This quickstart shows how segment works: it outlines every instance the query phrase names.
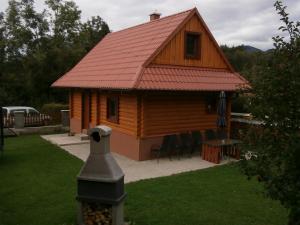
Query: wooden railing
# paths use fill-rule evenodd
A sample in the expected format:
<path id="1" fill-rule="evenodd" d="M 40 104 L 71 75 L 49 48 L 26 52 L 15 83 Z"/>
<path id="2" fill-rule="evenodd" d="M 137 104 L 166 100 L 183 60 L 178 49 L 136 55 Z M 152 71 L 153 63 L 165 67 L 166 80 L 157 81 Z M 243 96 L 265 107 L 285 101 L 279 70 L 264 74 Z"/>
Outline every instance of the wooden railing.
<path id="1" fill-rule="evenodd" d="M 24 127 L 31 127 L 44 126 L 49 125 L 51 120 L 49 115 L 41 114 L 35 114 L 31 115 L 29 114 L 25 114 L 24 117 Z M 15 126 L 14 125 L 15 120 L 14 115 L 8 115 L 10 116 L 5 116 L 3 117 L 3 121 L 4 127 L 10 128 Z"/>
<path id="2" fill-rule="evenodd" d="M 44 126 L 49 125 L 50 121 L 50 117 L 47 115 L 43 114 L 39 114 L 33 115 L 28 114 L 24 116 L 24 125 L 25 127 L 40 126 Z"/>
<path id="3" fill-rule="evenodd" d="M 14 127 L 14 116 L 3 116 L 3 124 L 5 128 L 9 128 Z"/>
<path id="4" fill-rule="evenodd" d="M 250 114 L 244 113 L 231 113 L 231 137 L 237 139 L 241 139 L 245 136 L 248 131 L 250 127 L 254 127 L 259 130 L 259 129 L 263 127 L 264 122 L 263 121 L 259 121 L 253 118 L 254 117 Z"/>

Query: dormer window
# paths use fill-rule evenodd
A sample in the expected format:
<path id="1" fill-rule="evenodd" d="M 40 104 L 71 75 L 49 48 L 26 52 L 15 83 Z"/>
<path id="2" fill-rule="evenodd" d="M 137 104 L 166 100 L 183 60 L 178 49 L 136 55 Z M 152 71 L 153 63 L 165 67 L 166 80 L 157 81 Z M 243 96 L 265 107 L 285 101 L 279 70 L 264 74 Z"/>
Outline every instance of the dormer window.
<path id="1" fill-rule="evenodd" d="M 200 33 L 192 32 L 186 32 L 185 35 L 185 58 L 188 59 L 200 59 L 200 52 L 201 44 L 200 46 L 201 35 Z"/>

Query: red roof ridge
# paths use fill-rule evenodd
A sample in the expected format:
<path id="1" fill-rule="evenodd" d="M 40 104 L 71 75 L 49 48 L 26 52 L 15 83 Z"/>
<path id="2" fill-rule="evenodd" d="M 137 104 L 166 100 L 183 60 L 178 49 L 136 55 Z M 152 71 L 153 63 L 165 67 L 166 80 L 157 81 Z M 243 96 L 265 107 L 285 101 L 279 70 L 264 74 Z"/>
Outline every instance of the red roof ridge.
<path id="1" fill-rule="evenodd" d="M 170 17 L 174 17 L 179 15 L 182 14 L 192 11 L 196 9 L 196 7 L 193 8 L 188 10 L 187 10 L 177 13 L 162 17 L 161 18 L 150 21 L 149 21 L 142 23 L 129 27 L 119 30 L 111 32 L 110 34 L 114 34 L 125 31 L 135 28 L 139 27 L 140 26 L 147 25 L 151 23 L 155 23 L 169 18 Z"/>

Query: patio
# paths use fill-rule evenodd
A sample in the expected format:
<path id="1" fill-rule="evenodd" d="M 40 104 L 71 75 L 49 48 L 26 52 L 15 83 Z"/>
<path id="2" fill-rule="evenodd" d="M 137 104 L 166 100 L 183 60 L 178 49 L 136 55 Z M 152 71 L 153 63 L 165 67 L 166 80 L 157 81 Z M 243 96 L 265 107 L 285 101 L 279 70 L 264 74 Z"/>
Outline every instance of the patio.
<path id="1" fill-rule="evenodd" d="M 169 158 L 164 158 L 160 159 L 158 164 L 156 159 L 144 161 L 138 161 L 132 160 L 124 156 L 118 155 L 120 154 L 112 153 L 120 166 L 123 170 L 125 174 L 125 183 L 146 179 L 167 176 L 174 174 L 208 168 L 211 167 L 216 166 L 216 164 L 203 160 L 198 154 L 191 157 L 181 157 L 179 161 L 175 156 L 171 161 Z M 44 139 L 58 146 L 66 151 L 71 154 L 84 161 L 86 160 L 89 154 L 89 147 L 90 149 L 89 141 L 86 140 L 82 141 L 80 136 L 68 136 L 68 134 L 56 134 L 52 135 L 46 135 L 40 136 Z M 219 165 L 223 165 L 229 162 L 227 160 L 223 160 Z"/>

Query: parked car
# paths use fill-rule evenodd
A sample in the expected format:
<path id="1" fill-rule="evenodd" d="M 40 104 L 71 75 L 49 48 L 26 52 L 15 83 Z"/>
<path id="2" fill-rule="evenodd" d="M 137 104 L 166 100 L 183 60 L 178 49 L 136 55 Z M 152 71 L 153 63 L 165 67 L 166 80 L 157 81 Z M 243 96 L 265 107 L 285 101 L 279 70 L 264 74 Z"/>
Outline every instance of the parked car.
<path id="1" fill-rule="evenodd" d="M 51 119 L 49 115 L 41 114 L 39 111 L 32 107 L 22 106 L 4 106 L 6 107 L 1 107 L 3 108 L 4 120 L 4 125 L 8 126 L 8 127 L 13 125 L 14 123 L 14 113 L 18 111 L 20 111 L 24 112 L 25 118 L 25 126 L 35 126 L 48 125 L 50 120 Z"/>

